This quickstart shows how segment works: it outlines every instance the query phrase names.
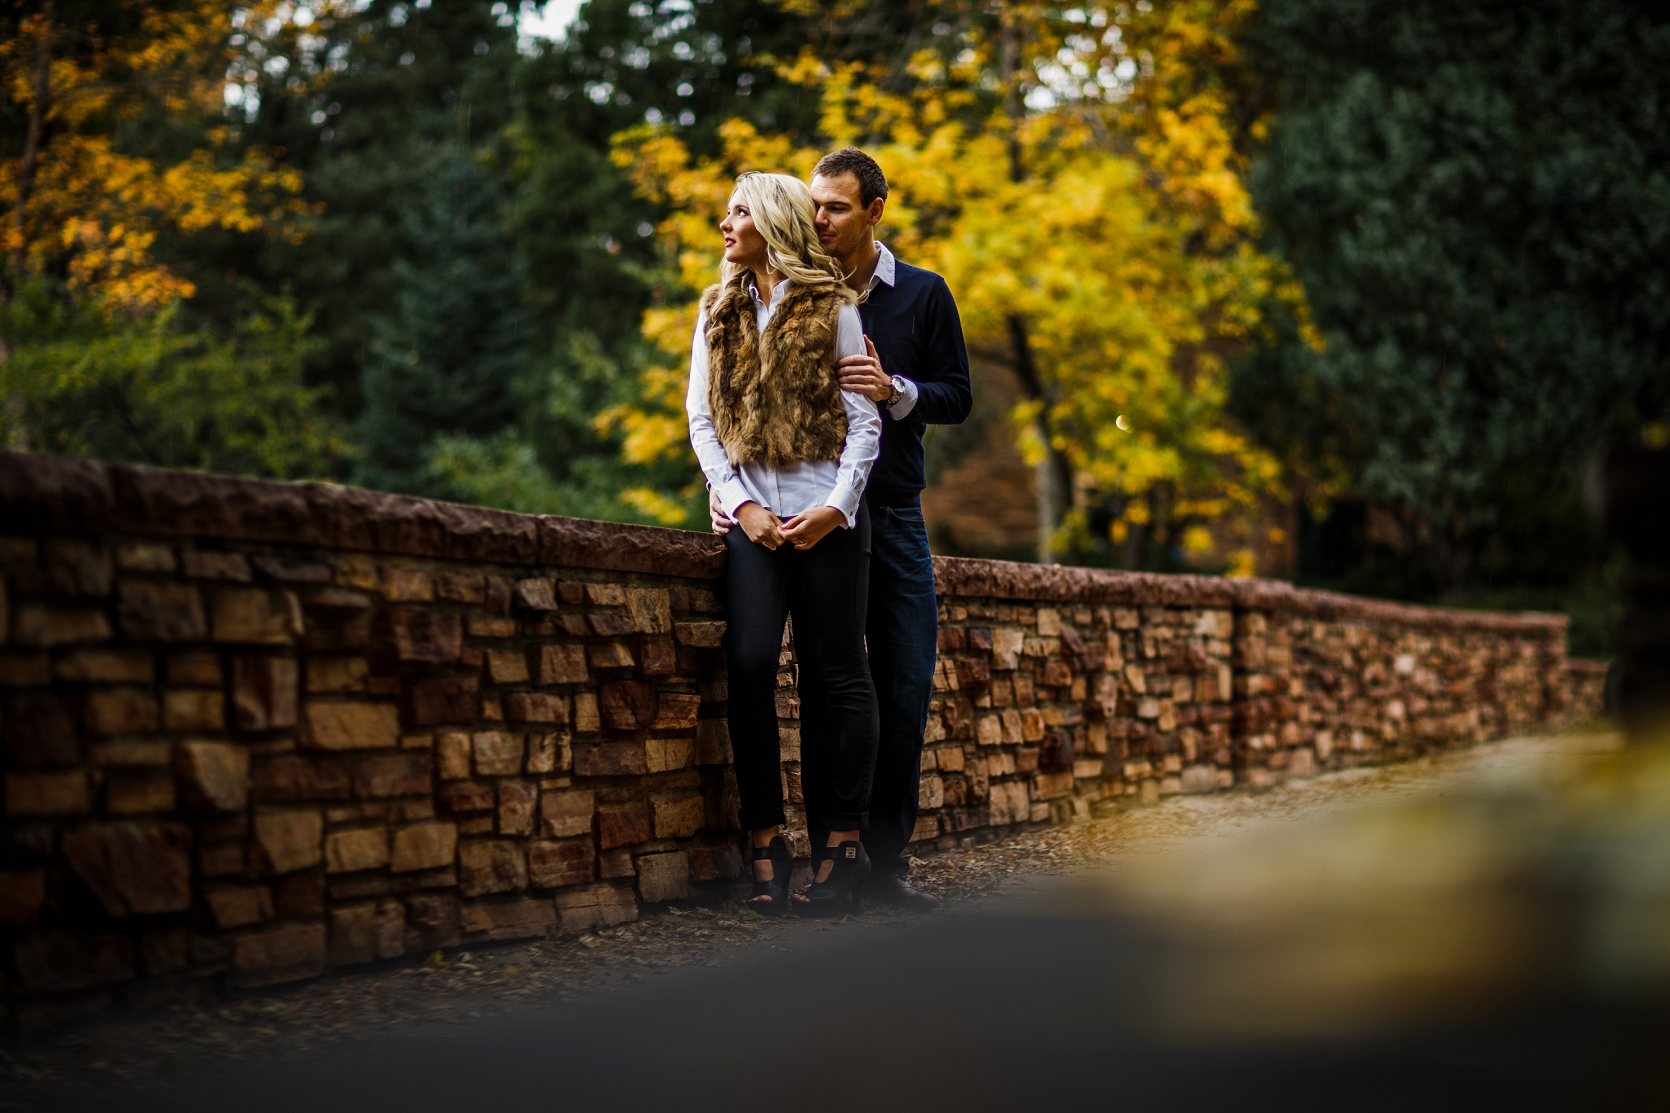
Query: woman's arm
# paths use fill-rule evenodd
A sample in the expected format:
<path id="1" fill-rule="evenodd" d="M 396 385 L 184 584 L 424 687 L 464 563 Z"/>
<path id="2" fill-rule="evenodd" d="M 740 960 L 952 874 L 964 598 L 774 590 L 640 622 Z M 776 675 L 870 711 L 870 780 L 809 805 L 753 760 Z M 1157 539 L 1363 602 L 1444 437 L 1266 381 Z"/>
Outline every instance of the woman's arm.
<path id="1" fill-rule="evenodd" d="M 708 355 L 705 340 L 705 314 L 698 318 L 693 340 L 686 405 L 691 443 L 708 483 L 726 514 L 734 521 L 739 507 L 750 499 L 737 470 L 730 462 L 713 425 L 709 401 L 709 374 Z"/>

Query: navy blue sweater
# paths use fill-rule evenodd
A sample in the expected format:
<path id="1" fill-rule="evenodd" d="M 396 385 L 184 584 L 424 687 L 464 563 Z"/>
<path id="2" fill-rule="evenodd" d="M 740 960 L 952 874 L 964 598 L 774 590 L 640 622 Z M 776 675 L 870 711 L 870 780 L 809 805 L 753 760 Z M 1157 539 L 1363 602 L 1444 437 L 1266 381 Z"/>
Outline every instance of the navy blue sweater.
<path id="1" fill-rule="evenodd" d="M 875 346 L 884 372 L 913 380 L 920 390 L 916 404 L 901 422 L 893 419 L 887 406 L 880 405 L 883 427 L 879 456 L 872 469 L 868 492 L 882 506 L 913 500 L 926 485 L 923 434 L 927 424 L 961 424 L 971 412 L 972 399 L 967 352 L 955 302 L 943 278 L 937 274 L 896 261 L 894 286 L 877 282 L 866 301 L 858 307 L 866 334 Z"/>

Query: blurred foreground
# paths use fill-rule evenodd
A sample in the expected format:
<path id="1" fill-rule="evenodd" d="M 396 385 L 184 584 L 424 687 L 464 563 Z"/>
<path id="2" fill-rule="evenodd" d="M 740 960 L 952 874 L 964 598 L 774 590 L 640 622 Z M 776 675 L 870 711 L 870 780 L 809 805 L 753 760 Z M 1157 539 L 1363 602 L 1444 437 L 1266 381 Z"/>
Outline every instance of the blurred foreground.
<path id="1" fill-rule="evenodd" d="M 1308 1107 L 1661 1108 L 1670 1096 L 1664 1052 L 1670 1014 L 1670 746 L 1619 749 L 1613 735 L 1508 742 L 1466 759 L 1462 775 L 1413 783 L 1401 797 L 1326 803 L 1298 817 L 1218 823 L 1209 835 L 1132 849 L 1064 878 L 1031 880 L 942 917 L 819 934 L 798 933 L 645 983 L 559 1005 L 528 1006 L 494 1018 L 391 1035 L 347 1049 L 249 1064 L 82 1100 L 73 1108 L 195 1110 L 384 1107 L 419 1110 L 527 1103 L 536 1108 L 750 1107 L 1015 1109 L 1120 1098 L 1146 1108 Z"/>

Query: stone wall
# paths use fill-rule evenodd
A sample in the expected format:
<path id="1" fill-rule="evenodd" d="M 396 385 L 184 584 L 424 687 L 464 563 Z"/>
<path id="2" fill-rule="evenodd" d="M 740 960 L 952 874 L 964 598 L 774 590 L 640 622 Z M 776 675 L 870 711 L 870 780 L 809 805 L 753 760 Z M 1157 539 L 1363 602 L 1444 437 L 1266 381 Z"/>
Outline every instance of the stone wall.
<path id="1" fill-rule="evenodd" d="M 742 875 L 728 742 L 717 541 L 701 534 L 500 513 L 327 486 L 266 483 L 0 454 L 0 737 L 4 744 L 4 832 L 0 844 L 0 967 L 7 1027 L 27 1030 L 116 1001 L 148 1002 L 222 983 L 253 988 L 460 944 L 571 931 L 634 919 L 645 904 L 727 893 Z M 1462 744 L 1591 712 L 1566 695 L 1563 618 L 1439 612 L 1308 592 L 1268 582 L 1110 573 L 940 558 L 941 639 L 917 838 L 923 850 L 1181 792 L 1209 792 Z M 795 662 L 786 644 L 779 700 L 791 817 L 802 828 Z"/>

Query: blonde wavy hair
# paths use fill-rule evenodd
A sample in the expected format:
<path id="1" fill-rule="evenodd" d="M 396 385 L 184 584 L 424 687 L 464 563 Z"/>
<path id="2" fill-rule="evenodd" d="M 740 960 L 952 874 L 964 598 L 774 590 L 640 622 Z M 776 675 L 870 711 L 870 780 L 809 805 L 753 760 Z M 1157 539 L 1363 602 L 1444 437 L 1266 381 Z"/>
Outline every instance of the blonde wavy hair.
<path id="1" fill-rule="evenodd" d="M 846 278 L 838 263 L 822 249 L 815 226 L 815 209 L 807 184 L 788 174 L 749 171 L 738 176 L 732 195 L 747 206 L 756 228 L 765 241 L 768 265 L 795 284 L 815 287 L 843 283 Z M 722 261 L 719 276 L 723 287 L 763 281 L 749 267 Z"/>

